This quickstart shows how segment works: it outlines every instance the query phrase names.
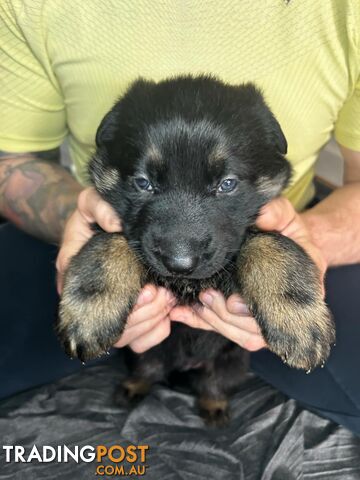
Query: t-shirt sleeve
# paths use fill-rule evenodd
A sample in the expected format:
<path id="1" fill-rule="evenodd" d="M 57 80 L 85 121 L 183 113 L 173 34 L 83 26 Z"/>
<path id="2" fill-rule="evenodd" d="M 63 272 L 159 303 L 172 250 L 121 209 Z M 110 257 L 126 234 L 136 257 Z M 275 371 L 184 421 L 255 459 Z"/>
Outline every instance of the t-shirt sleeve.
<path id="1" fill-rule="evenodd" d="M 335 139 L 342 145 L 353 150 L 360 151 L 360 78 L 359 78 L 355 89 L 350 97 L 346 102 L 341 110 L 335 126 Z"/>
<path id="2" fill-rule="evenodd" d="M 352 9 L 352 21 L 351 30 L 352 32 L 351 43 L 353 47 L 352 55 L 348 59 L 351 64 L 353 75 L 353 84 L 351 93 L 339 113 L 334 132 L 336 140 L 342 145 L 348 148 L 356 151 L 360 151 L 360 27 L 360 8 L 358 0 L 351 1 Z"/>
<path id="3" fill-rule="evenodd" d="M 66 134 L 66 118 L 64 104 L 60 91 L 49 76 L 41 61 L 36 54 L 27 40 L 19 22 L 19 15 L 26 15 L 26 12 L 21 12 L 16 7 L 21 5 L 19 1 L 1 0 L 0 5 L 0 150 L 17 152 L 28 151 L 41 151 L 55 148 L 61 144 Z"/>

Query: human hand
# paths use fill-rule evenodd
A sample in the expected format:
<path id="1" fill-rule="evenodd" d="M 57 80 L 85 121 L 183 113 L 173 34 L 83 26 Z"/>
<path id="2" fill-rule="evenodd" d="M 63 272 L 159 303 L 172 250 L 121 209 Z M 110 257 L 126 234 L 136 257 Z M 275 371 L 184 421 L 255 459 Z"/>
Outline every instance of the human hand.
<path id="1" fill-rule="evenodd" d="M 135 353 L 142 353 L 160 343 L 170 335 L 170 322 L 169 313 L 176 303 L 176 300 L 172 293 L 164 288 L 151 285 L 146 285 L 142 290 L 139 296 L 136 304 L 128 318 L 125 329 L 117 343 L 113 346 L 120 348 L 128 345 Z"/>
<path id="2" fill-rule="evenodd" d="M 283 197 L 278 197 L 267 204 L 263 207 L 257 220 L 256 224 L 258 228 L 264 231 L 275 231 L 290 238 L 296 243 L 301 246 L 310 257 L 318 268 L 323 294 L 325 297 L 324 283 L 324 279 L 328 264 L 323 253 L 315 244 L 313 240 L 311 230 L 308 225 L 307 214 L 300 214 L 296 212 L 290 201 Z"/>
<path id="3" fill-rule="evenodd" d="M 181 322 L 195 328 L 206 330 L 214 331 L 224 336 L 235 343 L 250 351 L 256 351 L 266 346 L 259 327 L 257 323 L 250 313 L 241 297 L 236 294 L 231 295 L 226 301 L 225 297 L 218 291 L 211 289 L 201 292 L 199 298 L 203 305 L 197 305 L 192 308 L 185 306 L 176 306 L 171 311 L 169 315 L 171 320 Z"/>
<path id="4" fill-rule="evenodd" d="M 258 325 L 247 309 L 245 304 L 239 295 L 233 295 L 226 300 L 221 293 L 213 290 L 208 290 L 200 293 L 200 300 L 203 305 L 195 308 L 185 307 L 175 307 L 170 313 L 170 320 L 179 321 L 195 328 L 216 331 L 249 351 L 256 351 L 266 346 Z M 290 238 L 304 248 L 319 269 L 321 285 L 324 293 L 323 281 L 327 266 L 326 260 L 321 252 L 314 244 L 304 218 L 296 212 L 290 202 L 284 196 L 273 200 L 263 207 L 257 220 L 256 225 L 263 231 L 276 231 Z"/>
<path id="5" fill-rule="evenodd" d="M 65 226 L 63 234 L 62 243 L 56 260 L 57 278 L 57 289 L 59 294 L 61 294 L 63 283 L 63 276 L 70 260 L 94 234 L 91 228 L 91 223 L 96 223 L 106 232 L 112 233 L 121 231 L 121 221 L 111 206 L 104 200 L 100 196 L 93 187 L 88 187 L 79 193 L 76 209 L 69 218 Z"/>

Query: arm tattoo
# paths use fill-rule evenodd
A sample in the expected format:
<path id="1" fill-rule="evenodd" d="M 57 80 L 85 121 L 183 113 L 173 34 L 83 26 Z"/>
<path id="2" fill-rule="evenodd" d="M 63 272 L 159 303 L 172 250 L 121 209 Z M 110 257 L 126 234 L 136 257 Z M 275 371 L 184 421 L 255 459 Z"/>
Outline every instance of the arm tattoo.
<path id="1" fill-rule="evenodd" d="M 60 149 L 58 148 L 49 150 L 36 152 L 24 152 L 18 153 L 12 152 L 0 151 L 0 162 L 4 159 L 14 159 L 35 158 L 40 159 L 48 161 L 51 161 L 55 163 L 60 163 Z"/>
<path id="2" fill-rule="evenodd" d="M 48 242 L 59 243 L 65 223 L 69 216 L 76 208 L 77 197 L 82 188 L 80 184 L 59 163 L 59 148 L 44 152 L 15 153 L 5 152 L 0 152 L 0 214 L 23 230 Z"/>

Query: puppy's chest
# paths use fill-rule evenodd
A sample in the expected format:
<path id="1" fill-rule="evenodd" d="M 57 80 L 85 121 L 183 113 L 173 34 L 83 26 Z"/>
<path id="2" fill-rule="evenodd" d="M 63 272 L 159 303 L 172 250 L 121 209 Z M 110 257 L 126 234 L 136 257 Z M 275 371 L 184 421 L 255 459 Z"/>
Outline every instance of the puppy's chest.
<path id="1" fill-rule="evenodd" d="M 214 332 L 191 328 L 186 325 L 179 323 L 174 323 L 171 333 L 166 342 L 165 349 L 168 350 L 166 357 L 172 361 L 172 368 L 176 370 L 184 371 L 195 368 L 202 368 L 210 361 L 211 363 L 223 349 L 227 345 L 230 343 L 228 339 Z"/>

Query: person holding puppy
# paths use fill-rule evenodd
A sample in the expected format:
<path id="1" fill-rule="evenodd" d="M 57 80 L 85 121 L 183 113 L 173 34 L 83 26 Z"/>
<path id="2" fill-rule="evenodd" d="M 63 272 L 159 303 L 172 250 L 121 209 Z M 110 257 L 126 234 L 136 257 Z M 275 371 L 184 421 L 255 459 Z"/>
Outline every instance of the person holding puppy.
<path id="1" fill-rule="evenodd" d="M 96 129 L 103 115 L 138 75 L 157 80 L 180 73 L 211 73 L 230 83 L 254 82 L 261 87 L 269 104 L 282 126 L 289 145 L 288 157 L 294 167 L 293 183 L 284 196 L 274 200 L 264 207 L 257 221 L 258 228 L 280 232 L 302 245 L 318 266 L 325 281 L 328 302 L 334 314 L 340 340 L 324 368 L 309 375 L 290 369 L 268 351 L 258 326 L 240 297 L 235 295 L 226 300 L 217 291 L 205 291 L 200 295 L 204 308 L 199 311 L 176 306 L 171 294 L 164 289 L 148 285 L 142 291 L 117 347 L 127 346 L 140 353 L 159 343 L 170 334 L 172 321 L 182 322 L 193 327 L 216 331 L 252 352 L 252 366 L 257 373 L 282 391 L 322 414 L 360 433 L 360 388 L 351 370 L 360 361 L 357 339 L 360 335 L 358 286 L 360 278 L 360 99 L 360 10 L 356 1 L 305 3 L 276 0 L 265 5 L 248 1 L 204 4 L 121 2 L 109 8 L 105 2 L 94 1 L 90 7 L 81 1 L 44 4 L 43 0 L 5 0 L 0 7 L 2 48 L 1 61 L 4 70 L 0 92 L 0 215 L 9 221 L 0 228 L 0 254 L 2 294 L 0 301 L 1 335 L 3 361 L 2 396 L 61 376 L 76 369 L 63 355 L 52 332 L 57 300 L 52 284 L 54 272 L 48 268 L 49 259 L 55 260 L 56 248 L 46 243 L 62 246 L 56 259 L 58 291 L 62 289 L 62 277 L 70 259 L 92 235 L 90 224 L 96 222 L 107 232 L 121 231 L 121 220 L 86 182 L 86 165 L 93 149 Z M 313 168 L 319 150 L 334 133 L 345 161 L 344 185 L 315 206 L 306 209 L 313 197 Z M 59 147 L 68 136 L 72 163 L 71 173 L 59 163 Z M 24 357 L 33 374 L 22 371 Z"/>

